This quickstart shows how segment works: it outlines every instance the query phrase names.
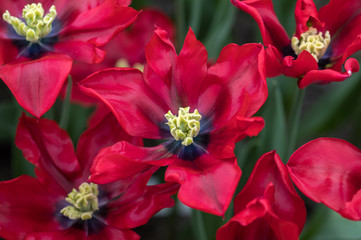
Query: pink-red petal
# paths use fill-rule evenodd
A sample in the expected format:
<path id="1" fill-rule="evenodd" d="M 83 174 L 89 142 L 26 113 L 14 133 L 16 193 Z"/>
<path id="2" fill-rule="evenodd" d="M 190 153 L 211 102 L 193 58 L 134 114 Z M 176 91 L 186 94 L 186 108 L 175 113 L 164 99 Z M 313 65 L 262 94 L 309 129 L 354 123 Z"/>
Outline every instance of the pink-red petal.
<path id="1" fill-rule="evenodd" d="M 165 174 L 165 180 L 168 182 L 176 182 L 181 185 L 178 195 L 179 200 L 186 205 L 196 209 L 220 216 L 223 216 L 229 205 L 236 188 L 241 175 L 241 171 L 236 162 L 235 158 L 229 159 L 217 159 L 210 155 L 206 154 L 192 161 L 178 159 L 169 165 Z"/>
<path id="2" fill-rule="evenodd" d="M 35 60 L 18 62 L 4 65 L 0 67 L 0 77 L 10 89 L 20 105 L 33 115 L 39 118 L 47 111 L 49 110 L 54 103 L 71 69 L 72 63 L 72 59 L 66 55 L 58 54 L 53 54 Z"/>
<path id="3" fill-rule="evenodd" d="M 294 34 L 298 37 L 309 29 L 309 26 L 311 23 L 314 28 L 322 27 L 324 24 L 323 22 L 322 24 L 318 18 L 318 12 L 315 3 L 311 0 L 298 0 L 296 4 L 295 12 L 296 26 L 296 34 Z"/>
<path id="4" fill-rule="evenodd" d="M 41 172 L 51 178 L 55 185 L 59 185 L 63 187 L 66 192 L 71 190 L 71 180 L 80 168 L 74 150 L 73 145 L 66 131 L 62 129 L 53 121 L 45 119 L 36 119 L 23 115 L 20 119 L 17 130 L 15 140 L 17 147 L 21 149 L 25 158 L 39 168 Z"/>
<path id="5" fill-rule="evenodd" d="M 234 44 L 230 44 L 223 48 L 215 65 L 209 68 L 208 77 L 204 84 L 205 91 L 212 83 L 221 85 L 222 89 L 214 89 L 213 96 L 218 101 L 206 100 L 201 96 L 198 104 L 199 110 L 207 116 L 214 119 L 214 127 L 217 128 L 236 115 L 247 117 L 251 117 L 262 106 L 268 95 L 264 65 L 265 57 L 264 47 L 260 44 L 248 44 L 240 46 Z M 208 93 L 208 97 L 211 97 L 207 90 L 204 94 Z"/>
<path id="6" fill-rule="evenodd" d="M 262 35 L 263 41 L 266 46 L 271 45 L 275 46 L 276 48 L 281 49 L 289 44 L 290 42 L 289 38 L 285 30 L 279 21 L 274 11 L 273 6 L 272 0 L 231 0 L 233 5 L 251 15 L 256 21 L 260 29 Z"/>
<path id="7" fill-rule="evenodd" d="M 94 158 L 102 148 L 110 146 L 118 142 L 123 140 L 139 146 L 143 144 L 142 139 L 137 137 L 133 137 L 127 134 L 124 130 L 119 124 L 117 120 L 114 116 L 105 106 L 101 105 L 103 107 L 97 110 L 97 115 L 93 117 L 98 118 L 96 122 L 86 131 L 80 136 L 79 141 L 77 147 L 77 155 L 83 174 L 82 180 L 87 179 L 90 174 L 90 168 L 92 164 Z"/>
<path id="8" fill-rule="evenodd" d="M 1 182 L 0 185 L 0 236 L 6 239 L 23 239 L 26 234 L 29 233 L 39 231 L 44 231 L 59 230 L 60 226 L 54 216 L 56 202 L 61 199 L 61 195 L 52 195 L 37 179 L 27 176 L 23 176 L 9 181 Z"/>
<path id="9" fill-rule="evenodd" d="M 102 149 L 94 159 L 91 169 L 91 174 L 90 181 L 102 184 L 126 178 L 149 169 L 154 165 L 163 166 L 167 165 L 173 161 L 172 154 L 168 152 L 166 148 L 162 145 L 150 148 L 140 147 L 132 145 L 127 142 L 121 141 L 109 147 Z"/>
<path id="10" fill-rule="evenodd" d="M 293 180 L 296 185 L 303 193 L 314 201 L 323 203 L 340 214 L 344 217 L 354 220 L 361 220 L 361 211 L 358 204 L 361 198 L 360 190 L 361 162 L 361 151 L 351 144 L 343 140 L 330 138 L 320 138 L 307 143 L 295 151 L 287 164 L 288 169 Z"/>
<path id="11" fill-rule="evenodd" d="M 281 219 L 294 223 L 298 228 L 298 233 L 301 233 L 306 217 L 306 212 L 303 200 L 299 197 L 294 188 L 285 165 L 282 162 L 279 156 L 274 151 L 265 154 L 258 160 L 246 184 L 240 193 L 235 198 L 234 206 L 235 214 L 243 210 L 250 202 L 259 197 L 264 196 L 271 200 L 273 212 Z M 269 196 L 264 195 L 271 182 L 274 187 L 274 193 Z"/>
<path id="12" fill-rule="evenodd" d="M 127 27 L 136 20 L 136 16 L 140 13 L 133 9 L 133 8 L 122 6 L 115 0 L 104 0 L 101 4 L 87 11 L 81 12 L 72 23 L 65 28 L 61 33 L 61 39 L 77 40 L 90 43 L 96 46 L 100 46 L 104 45 L 114 37 L 119 32 Z"/>
<path id="13" fill-rule="evenodd" d="M 348 78 L 350 77 L 353 72 L 358 72 L 359 70 L 359 65 L 357 60 L 352 58 L 346 61 L 345 66 L 346 71 L 344 72 L 340 72 L 330 69 L 318 70 L 314 70 L 307 72 L 303 78 L 299 80 L 298 85 L 301 89 L 313 83 L 318 83 L 323 84 L 333 82 L 338 82 L 343 81 Z"/>
<path id="14" fill-rule="evenodd" d="M 135 69 L 126 69 L 114 68 L 95 73 L 79 83 L 79 88 L 84 92 L 98 98 L 106 104 L 116 116 L 119 122 L 128 133 L 133 136 L 137 136 L 145 138 L 160 138 L 163 133 L 160 130 L 158 124 L 162 124 L 165 120 L 164 114 L 170 110 L 165 105 L 163 101 L 154 95 L 152 91 L 145 85 L 141 72 Z"/>
<path id="15" fill-rule="evenodd" d="M 110 207 L 114 207 L 114 210 L 111 210 L 107 219 L 108 222 L 113 226 L 120 228 L 134 228 L 146 224 L 153 215 L 159 211 L 164 208 L 168 208 L 174 206 L 174 200 L 170 197 L 178 191 L 179 185 L 172 183 L 167 183 L 158 185 L 148 186 L 142 191 L 140 196 L 132 199 L 126 203 L 121 202 L 121 200 L 117 203 L 112 204 Z"/>
<path id="16" fill-rule="evenodd" d="M 197 106 L 200 89 L 203 82 L 207 74 L 207 61 L 208 57 L 207 52 L 204 46 L 201 42 L 197 40 L 195 34 L 190 27 L 188 33 L 185 39 L 183 47 L 179 55 L 176 60 L 175 66 L 173 66 L 173 79 L 177 93 L 177 98 L 173 99 L 174 104 L 178 103 L 182 107 L 190 106 L 193 110 Z"/>

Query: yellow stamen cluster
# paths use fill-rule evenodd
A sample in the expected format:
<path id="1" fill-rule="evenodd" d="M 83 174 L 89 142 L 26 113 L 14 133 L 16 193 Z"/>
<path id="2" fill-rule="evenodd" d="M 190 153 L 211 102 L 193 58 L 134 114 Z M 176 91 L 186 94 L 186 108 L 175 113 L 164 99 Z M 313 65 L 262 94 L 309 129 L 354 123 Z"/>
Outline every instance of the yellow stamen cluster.
<path id="1" fill-rule="evenodd" d="M 119 59 L 115 64 L 115 67 L 124 68 L 126 68 L 131 67 L 129 63 L 125 58 L 123 58 Z M 135 63 L 132 67 L 139 70 L 143 72 L 144 70 L 144 65 L 140 63 Z"/>
<path id="2" fill-rule="evenodd" d="M 295 51 L 296 55 L 298 55 L 303 51 L 305 50 L 309 52 L 316 60 L 318 62 L 320 58 L 324 55 L 330 43 L 331 39 L 331 37 L 329 31 L 325 31 L 324 37 L 322 32 L 317 33 L 317 29 L 312 27 L 311 26 L 308 30 L 300 35 L 300 39 L 294 36 L 291 40 L 291 45 L 293 50 Z"/>
<path id="3" fill-rule="evenodd" d="M 179 108 L 178 116 L 173 115 L 171 111 L 169 111 L 165 114 L 165 118 L 169 121 L 166 123 L 170 128 L 170 133 L 177 141 L 182 140 L 181 145 L 187 146 L 193 143 L 193 138 L 197 136 L 200 130 L 200 121 L 202 117 L 199 113 L 197 109 L 192 113 L 189 113 L 190 106 L 185 108 Z"/>
<path id="4" fill-rule="evenodd" d="M 79 190 L 73 189 L 68 195 L 65 200 L 71 204 L 61 209 L 60 213 L 72 220 L 76 220 L 78 219 L 85 220 L 92 219 L 93 213 L 99 209 L 98 202 L 98 197 L 99 193 L 98 189 L 98 185 L 93 183 L 88 183 L 84 182 L 79 186 Z"/>
<path id="5" fill-rule="evenodd" d="M 22 16 L 25 21 L 25 23 L 17 17 L 11 16 L 7 9 L 3 15 L 3 19 L 13 27 L 16 33 L 26 38 L 26 40 L 35 43 L 40 41 L 40 39 L 48 35 L 52 29 L 52 23 L 57 15 L 56 9 L 54 5 L 50 6 L 49 13 L 44 16 L 44 10 L 41 3 L 36 4 L 32 3 L 33 4 L 28 4 L 23 8 L 22 12 Z"/>

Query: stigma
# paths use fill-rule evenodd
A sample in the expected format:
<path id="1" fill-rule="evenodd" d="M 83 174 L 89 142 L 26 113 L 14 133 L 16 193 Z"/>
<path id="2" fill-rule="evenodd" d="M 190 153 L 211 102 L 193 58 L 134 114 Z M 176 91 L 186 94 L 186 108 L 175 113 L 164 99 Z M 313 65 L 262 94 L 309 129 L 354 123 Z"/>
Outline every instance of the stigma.
<path id="1" fill-rule="evenodd" d="M 41 3 L 33 3 L 31 4 L 26 4 L 22 11 L 22 15 L 24 22 L 18 18 L 10 15 L 9 11 L 7 10 L 3 14 L 3 18 L 7 23 L 11 25 L 17 34 L 26 38 L 26 40 L 32 43 L 38 43 L 41 39 L 45 37 L 51 32 L 52 28 L 52 24 L 57 15 L 56 9 L 54 5 L 51 6 L 48 13 L 44 16 L 44 10 Z"/>
<path id="2" fill-rule="evenodd" d="M 182 141 L 181 144 L 185 146 L 189 146 L 194 142 L 193 138 L 197 136 L 200 130 L 200 121 L 202 117 L 196 108 L 193 113 L 189 113 L 190 107 L 184 108 L 179 108 L 178 112 L 178 116 L 174 115 L 169 110 L 164 116 L 168 121 L 166 124 L 169 126 L 171 135 L 178 141 Z"/>
<path id="3" fill-rule="evenodd" d="M 79 186 L 79 190 L 73 189 L 67 196 L 65 200 L 70 204 L 59 211 L 65 216 L 72 220 L 88 220 L 92 218 L 95 211 L 99 210 L 98 198 L 99 192 L 97 184 L 84 182 Z"/>
<path id="4" fill-rule="evenodd" d="M 323 36 L 323 32 L 318 32 L 317 34 L 317 29 L 312 27 L 311 26 L 308 30 L 300 35 L 300 39 L 294 36 L 293 38 L 292 36 L 291 43 L 292 48 L 297 56 L 298 55 L 304 50 L 309 52 L 315 59 L 318 62 L 322 57 L 325 53 L 330 43 L 331 39 L 331 37 L 329 31 L 326 31 Z"/>

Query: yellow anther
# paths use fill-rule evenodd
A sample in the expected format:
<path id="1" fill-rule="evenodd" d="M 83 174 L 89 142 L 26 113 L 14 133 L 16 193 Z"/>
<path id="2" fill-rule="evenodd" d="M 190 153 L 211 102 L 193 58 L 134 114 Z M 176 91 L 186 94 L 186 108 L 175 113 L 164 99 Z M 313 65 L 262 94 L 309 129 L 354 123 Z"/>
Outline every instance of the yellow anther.
<path id="1" fill-rule="evenodd" d="M 119 58 L 115 64 L 115 67 L 123 68 L 127 68 L 131 67 L 127 59 L 124 58 L 120 58 L 120 60 Z M 135 63 L 132 67 L 137 69 L 143 72 L 144 70 L 144 65 L 140 63 Z"/>
<path id="2" fill-rule="evenodd" d="M 22 36 L 26 38 L 26 40 L 32 42 L 32 43 L 39 42 L 42 38 L 46 36 L 51 32 L 52 28 L 52 23 L 57 15 L 56 9 L 54 5 L 49 8 L 49 13 L 44 16 L 44 10 L 41 3 L 37 4 L 33 3 L 32 4 L 28 4 L 23 8 L 22 12 L 22 16 L 25 21 L 25 23 L 17 17 L 11 16 L 7 9 L 3 15 L 3 19 L 9 24 L 13 27 L 17 34 Z"/>
<path id="3" fill-rule="evenodd" d="M 297 55 L 299 55 L 304 50 L 309 52 L 316 60 L 318 62 L 320 58 L 324 55 L 330 43 L 331 39 L 331 37 L 329 31 L 325 31 L 324 37 L 322 32 L 317 33 L 317 29 L 312 27 L 311 26 L 308 30 L 300 35 L 300 39 L 294 36 L 291 40 L 291 44 L 292 48 L 296 54 Z"/>
<path id="4" fill-rule="evenodd" d="M 98 202 L 98 197 L 99 193 L 98 189 L 98 185 L 93 183 L 88 183 L 84 182 L 79 186 L 79 190 L 73 189 L 68 195 L 65 200 L 71 204 L 61 209 L 60 213 L 72 220 L 76 220 L 78 219 L 85 220 L 92 219 L 93 213 L 99 209 Z"/>
<path id="5" fill-rule="evenodd" d="M 191 145 L 193 142 L 193 138 L 197 136 L 200 130 L 200 121 L 202 117 L 196 108 L 193 113 L 189 113 L 190 106 L 185 108 L 179 108 L 178 116 L 173 115 L 171 111 L 169 111 L 165 114 L 165 118 L 169 121 L 166 123 L 170 128 L 170 133 L 177 141 L 182 140 L 181 144 L 185 146 Z"/>

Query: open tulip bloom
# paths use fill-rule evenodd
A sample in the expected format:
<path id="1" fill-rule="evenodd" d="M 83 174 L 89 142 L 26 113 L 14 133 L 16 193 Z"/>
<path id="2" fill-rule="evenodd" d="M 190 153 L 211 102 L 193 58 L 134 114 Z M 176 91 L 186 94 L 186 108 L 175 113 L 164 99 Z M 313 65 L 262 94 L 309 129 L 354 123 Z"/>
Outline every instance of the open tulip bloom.
<path id="1" fill-rule="evenodd" d="M 360 26 L 361 18 L 361 13 L 359 10 L 361 6 L 361 2 L 357 0 L 344 1 L 340 0 L 332 0 L 318 11 L 313 0 L 297 0 L 295 12 L 296 28 L 294 36 L 290 39 L 285 30 L 280 23 L 273 9 L 272 0 L 230 0 L 236 7 L 250 14 L 257 22 L 263 38 L 264 43 L 267 47 L 267 76 L 272 77 L 282 74 L 299 79 L 298 86 L 303 88 L 313 83 L 324 83 L 342 81 L 351 76 L 352 72 L 359 72 L 359 64 L 355 58 L 346 59 L 351 55 L 361 49 L 361 30 Z"/>
<path id="2" fill-rule="evenodd" d="M 306 218 L 306 210 L 304 202 L 298 195 L 293 186 L 286 167 L 282 162 L 277 153 L 274 151 L 265 154 L 258 160 L 246 184 L 240 193 L 235 197 L 234 204 L 234 210 L 235 214 L 228 223 L 221 227 L 217 232 L 217 240 L 238 240 L 236 239 L 249 240 L 263 239 L 272 240 L 297 240 L 303 228 Z"/>
<path id="3" fill-rule="evenodd" d="M 178 198 L 188 206 L 217 215 L 224 215 L 231 200 L 241 174 L 234 153 L 234 143 L 247 136 L 257 135 L 264 125 L 263 118 L 251 117 L 263 104 L 267 96 L 264 65 L 264 50 L 262 44 L 249 44 L 241 46 L 233 44 L 224 47 L 216 63 L 209 68 L 207 64 L 207 53 L 202 43 L 197 40 L 192 30 L 188 31 L 182 51 L 177 55 L 173 45 L 164 30 L 158 28 L 147 45 L 145 51 L 147 61 L 143 72 L 130 68 L 105 70 L 91 75 L 80 83 L 81 90 L 102 100 L 113 112 L 121 125 L 130 135 L 150 139 L 163 139 L 161 143 L 154 147 L 138 147 L 123 141 L 102 150 L 97 156 L 91 169 L 91 181 L 98 183 L 106 183 L 118 180 L 147 169 L 154 165 L 159 166 L 168 166 L 165 175 L 165 181 L 180 183 Z"/>
<path id="4" fill-rule="evenodd" d="M 274 151 L 263 155 L 257 162 L 247 183 L 242 190 L 236 197 L 234 203 L 234 217 L 217 231 L 217 240 L 256 239 L 298 240 L 306 219 L 306 211 L 303 201 L 296 192 L 292 184 L 291 179 L 301 192 L 313 200 L 324 204 L 346 218 L 353 220 L 361 220 L 360 199 L 360 187 L 361 151 L 351 144 L 343 140 L 331 138 L 320 138 L 309 142 L 302 146 L 294 152 L 285 166 Z"/>
<path id="5" fill-rule="evenodd" d="M 128 6 L 131 2 L 126 0 L 79 1 L 57 0 L 50 1 L 40 0 L 35 3 L 28 0 L 19 0 L 15 1 L 0 1 L 0 10 L 2 17 L 0 24 L 0 77 L 10 89 L 20 105 L 34 116 L 41 117 L 54 103 L 71 69 L 73 60 L 91 63 L 97 63 L 103 60 L 105 52 L 98 47 L 104 45 L 120 31 L 128 26 L 136 19 L 138 12 Z"/>
<path id="6" fill-rule="evenodd" d="M 89 170 L 93 158 L 99 149 L 121 139 L 139 143 L 139 139 L 127 135 L 119 126 L 113 116 L 105 115 L 98 119 L 94 125 L 81 136 L 76 154 L 70 139 L 65 131 L 59 128 L 55 122 L 45 119 L 38 120 L 30 117 L 22 116 L 19 123 L 16 136 L 16 144 L 22 150 L 25 157 L 36 166 L 36 178 L 24 175 L 12 180 L 0 183 L 0 236 L 7 239 L 52 239 L 56 240 L 69 239 L 139 239 L 138 235 L 130 229 L 144 224 L 157 212 L 166 207 L 172 207 L 174 203 L 171 197 L 178 189 L 178 184 L 168 183 L 157 185 L 147 186 L 147 182 L 157 167 L 110 184 L 100 185 L 88 182 Z"/>

